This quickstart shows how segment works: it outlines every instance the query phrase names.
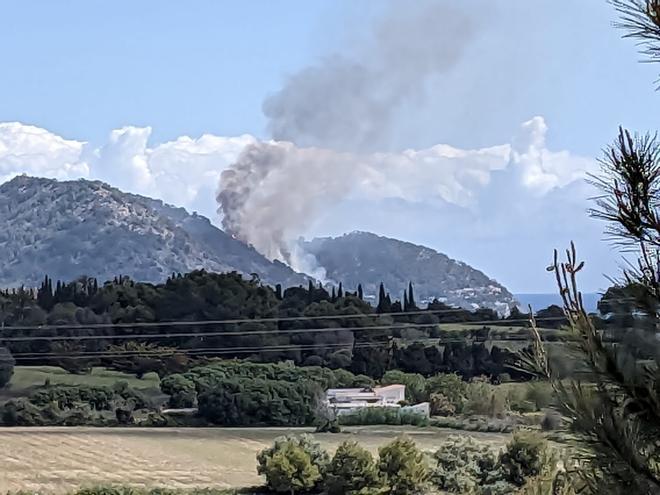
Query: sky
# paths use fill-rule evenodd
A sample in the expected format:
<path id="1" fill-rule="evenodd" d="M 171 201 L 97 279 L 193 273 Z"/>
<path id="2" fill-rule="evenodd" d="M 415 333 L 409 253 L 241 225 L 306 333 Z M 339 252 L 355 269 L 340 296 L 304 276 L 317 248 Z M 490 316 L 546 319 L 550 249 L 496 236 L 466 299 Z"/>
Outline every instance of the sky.
<path id="1" fill-rule="evenodd" d="M 366 230 L 425 244 L 479 268 L 514 292 L 553 292 L 554 284 L 545 270 L 553 250 L 575 240 L 586 262 L 584 291 L 604 289 L 619 270 L 620 256 L 602 237 L 603 225 L 585 215 L 593 192 L 584 182 L 585 173 L 597 171 L 596 159 L 621 125 L 640 131 L 653 130 L 660 110 L 660 95 L 655 91 L 659 68 L 642 62 L 634 44 L 613 27 L 614 9 L 604 0 L 502 0 L 465 2 L 421 0 L 417 2 L 368 0 L 192 1 L 57 1 L 2 2 L 0 21 L 0 181 L 22 173 L 67 179 L 86 178 L 102 179 L 122 189 L 156 197 L 206 215 L 222 226 L 216 200 L 223 170 L 233 169 L 245 147 L 273 139 L 293 141 L 293 147 L 275 146 L 281 160 L 240 204 L 232 231 L 274 258 L 283 252 L 272 244 L 275 231 L 286 246 L 300 236 L 335 235 L 354 230 Z M 286 211 L 285 221 L 273 218 L 272 211 Z M 366 128 L 364 140 L 352 142 Z"/>

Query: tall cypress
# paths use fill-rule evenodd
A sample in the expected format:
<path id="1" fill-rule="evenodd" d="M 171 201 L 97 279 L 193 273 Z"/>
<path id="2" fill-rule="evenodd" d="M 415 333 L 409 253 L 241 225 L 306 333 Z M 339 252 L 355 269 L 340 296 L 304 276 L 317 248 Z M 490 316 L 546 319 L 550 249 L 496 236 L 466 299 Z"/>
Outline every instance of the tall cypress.
<path id="1" fill-rule="evenodd" d="M 357 297 L 361 300 L 363 300 L 363 289 L 361 284 L 358 284 L 357 293 Z"/>
<path id="2" fill-rule="evenodd" d="M 338 298 L 340 298 L 344 297 L 343 287 L 342 286 L 342 282 L 340 282 L 339 285 L 337 295 Z"/>
<path id="3" fill-rule="evenodd" d="M 382 282 L 381 281 L 379 288 L 379 294 L 377 308 L 377 312 L 381 313 L 385 312 L 384 307 L 386 303 L 385 299 L 386 297 L 384 286 Z"/>
<path id="4" fill-rule="evenodd" d="M 404 290 L 403 297 L 403 311 L 406 312 L 409 310 L 409 302 L 408 295 L 406 290 Z"/>
<path id="5" fill-rule="evenodd" d="M 409 309 L 412 310 L 416 310 L 417 308 L 416 303 L 414 299 L 414 296 L 412 282 L 409 282 L 408 295 L 408 301 Z"/>

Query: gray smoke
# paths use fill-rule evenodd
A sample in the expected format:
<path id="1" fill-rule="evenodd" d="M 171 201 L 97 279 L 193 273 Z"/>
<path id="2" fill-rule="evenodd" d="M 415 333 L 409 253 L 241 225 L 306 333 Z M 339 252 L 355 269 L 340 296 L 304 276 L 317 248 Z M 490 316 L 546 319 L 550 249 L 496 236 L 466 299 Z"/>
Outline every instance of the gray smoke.
<path id="1" fill-rule="evenodd" d="M 296 255 L 296 240 L 313 223 L 322 207 L 346 196 L 367 170 L 364 166 L 365 153 L 387 148 L 398 110 L 403 106 L 423 103 L 426 84 L 451 69 L 460 59 L 474 32 L 473 22 L 463 13 L 442 1 L 391 2 L 387 12 L 365 31 L 365 38 L 361 46 L 351 48 L 350 55 L 332 55 L 292 76 L 282 89 L 265 100 L 263 107 L 273 137 L 277 142 L 249 145 L 233 165 L 222 173 L 218 200 L 225 230 L 254 247 L 269 258 L 285 261 L 295 268 L 302 269 Z"/>
<path id="2" fill-rule="evenodd" d="M 426 84 L 434 77 L 452 68 L 461 57 L 474 32 L 473 24 L 465 13 L 440 1 L 392 2 L 390 9 L 370 30 L 363 45 L 351 49 L 351 55 L 332 55 L 314 66 L 306 68 L 294 75 L 280 91 L 266 99 L 263 106 L 264 113 L 269 119 L 269 128 L 274 139 L 294 142 L 297 146 L 316 146 L 342 150 L 375 151 L 387 146 L 396 112 L 405 102 L 419 103 L 423 100 Z"/>

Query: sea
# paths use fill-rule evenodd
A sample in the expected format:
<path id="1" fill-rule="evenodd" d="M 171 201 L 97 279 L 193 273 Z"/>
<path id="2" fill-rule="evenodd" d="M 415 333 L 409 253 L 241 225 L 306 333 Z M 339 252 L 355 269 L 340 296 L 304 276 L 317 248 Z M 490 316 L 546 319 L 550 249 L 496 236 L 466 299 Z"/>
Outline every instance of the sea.
<path id="1" fill-rule="evenodd" d="M 535 312 L 541 309 L 544 309 L 553 304 L 561 307 L 563 304 L 560 296 L 556 293 L 524 293 L 520 294 L 514 294 L 514 296 L 519 303 L 520 310 L 526 312 L 529 304 Z M 597 312 L 597 304 L 602 295 L 598 293 L 583 293 L 582 296 L 584 305 L 587 312 Z"/>

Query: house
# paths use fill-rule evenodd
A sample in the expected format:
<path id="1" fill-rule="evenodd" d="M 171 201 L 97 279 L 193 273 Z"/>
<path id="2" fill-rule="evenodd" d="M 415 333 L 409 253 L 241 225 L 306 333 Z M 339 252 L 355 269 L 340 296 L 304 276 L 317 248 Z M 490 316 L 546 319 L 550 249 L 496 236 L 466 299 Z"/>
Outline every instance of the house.
<path id="1" fill-rule="evenodd" d="M 405 401 L 405 385 L 394 384 L 389 386 L 375 387 L 370 389 L 362 388 L 338 389 L 329 389 L 326 393 L 326 402 L 330 408 L 334 410 L 338 415 L 351 413 L 366 407 L 386 407 L 401 408 L 401 402 Z"/>

